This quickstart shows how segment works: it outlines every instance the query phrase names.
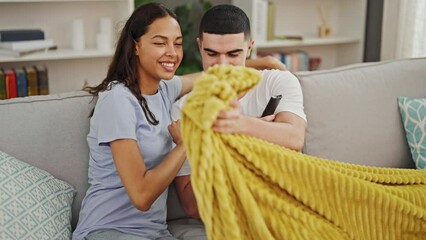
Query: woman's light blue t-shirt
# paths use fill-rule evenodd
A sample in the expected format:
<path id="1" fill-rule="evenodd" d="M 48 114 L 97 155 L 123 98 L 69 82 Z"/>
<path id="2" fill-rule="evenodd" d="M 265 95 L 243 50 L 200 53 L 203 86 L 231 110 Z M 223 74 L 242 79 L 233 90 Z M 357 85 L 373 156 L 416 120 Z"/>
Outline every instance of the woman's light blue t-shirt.
<path id="1" fill-rule="evenodd" d="M 159 196 L 148 211 L 143 212 L 135 208 L 131 202 L 118 174 L 113 160 L 109 143 L 117 139 L 135 139 L 148 169 L 152 169 L 163 161 L 172 148 L 172 139 L 167 127 L 171 122 L 170 110 L 172 106 L 182 89 L 182 82 L 177 76 L 173 80 L 161 81 L 158 91 L 155 95 L 144 95 L 149 107 L 159 122 L 156 126 L 149 123 L 146 118 L 141 107 L 136 98 L 127 87 L 120 83 L 112 84 L 111 89 L 100 93 L 93 116 L 90 121 L 90 129 L 87 139 L 90 150 L 88 176 L 90 186 L 82 203 L 78 225 L 73 234 L 73 239 L 82 239 L 90 232 L 101 229 L 113 229 L 123 232 L 133 234 L 152 239 L 170 236 L 166 223 L 166 212 L 167 189 Z"/>

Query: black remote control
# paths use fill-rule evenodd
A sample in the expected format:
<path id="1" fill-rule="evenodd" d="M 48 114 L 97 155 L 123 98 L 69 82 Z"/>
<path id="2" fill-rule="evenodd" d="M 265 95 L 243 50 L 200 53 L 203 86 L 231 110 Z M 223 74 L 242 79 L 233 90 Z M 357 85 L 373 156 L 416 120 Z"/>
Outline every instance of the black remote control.
<path id="1" fill-rule="evenodd" d="M 274 95 L 273 97 L 272 95 L 264 111 L 261 116 L 262 117 L 274 114 L 275 111 L 279 103 L 282 98 L 282 95 Z"/>

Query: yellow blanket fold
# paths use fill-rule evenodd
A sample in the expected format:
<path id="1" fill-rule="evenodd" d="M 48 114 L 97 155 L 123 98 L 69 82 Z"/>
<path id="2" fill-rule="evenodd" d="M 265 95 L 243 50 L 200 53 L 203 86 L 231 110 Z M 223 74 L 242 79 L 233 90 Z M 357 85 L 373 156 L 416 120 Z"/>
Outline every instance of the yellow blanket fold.
<path id="1" fill-rule="evenodd" d="M 211 68 L 198 79 L 193 91 L 184 105 L 182 117 L 182 131 L 192 169 L 192 182 L 200 213 L 209 239 L 375 239 L 426 239 L 426 170 L 418 170 L 382 168 L 356 165 L 328 160 L 296 152 L 262 140 L 242 135 L 216 133 L 210 129 L 220 110 L 228 109 L 230 100 L 254 87 L 260 79 L 258 72 L 248 68 L 233 66 L 216 66 Z"/>

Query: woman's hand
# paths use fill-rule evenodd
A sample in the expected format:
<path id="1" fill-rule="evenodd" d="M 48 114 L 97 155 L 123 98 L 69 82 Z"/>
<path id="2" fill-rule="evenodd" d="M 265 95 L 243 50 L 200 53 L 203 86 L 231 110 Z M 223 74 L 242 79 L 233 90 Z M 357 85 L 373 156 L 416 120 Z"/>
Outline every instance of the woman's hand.
<path id="1" fill-rule="evenodd" d="M 183 141 L 181 134 L 180 125 L 180 120 L 176 120 L 178 121 L 172 121 L 172 123 L 168 126 L 168 130 L 172 137 L 173 141 L 176 145 L 181 144 Z"/>
<path id="2" fill-rule="evenodd" d="M 247 59 L 246 62 L 246 66 L 254 68 L 258 70 L 273 69 L 283 70 L 283 71 L 287 70 L 286 65 L 284 64 L 278 59 L 272 56 L 263 56 L 265 57 L 261 57 L 254 59 Z"/>

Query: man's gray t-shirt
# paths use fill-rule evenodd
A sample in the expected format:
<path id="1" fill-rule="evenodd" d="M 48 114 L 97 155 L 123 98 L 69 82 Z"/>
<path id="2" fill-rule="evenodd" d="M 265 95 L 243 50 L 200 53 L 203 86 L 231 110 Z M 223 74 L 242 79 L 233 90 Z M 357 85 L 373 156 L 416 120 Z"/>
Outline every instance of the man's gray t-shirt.
<path id="1" fill-rule="evenodd" d="M 158 91 L 155 95 L 144 95 L 150 109 L 159 121 L 159 125 L 153 125 L 148 122 L 139 103 L 136 98 L 127 87 L 120 83 L 112 84 L 111 90 L 100 92 L 93 116 L 90 121 L 90 129 L 87 139 L 90 150 L 88 177 L 90 186 L 82 203 L 78 225 L 73 234 L 73 239 L 82 239 L 90 232 L 101 229 L 112 229 L 152 239 L 171 236 L 167 229 L 166 218 L 167 213 L 166 209 L 167 189 L 159 196 L 148 211 L 144 212 L 136 209 L 131 202 L 119 176 L 113 160 L 109 142 L 119 139 L 132 139 L 136 140 L 148 169 L 152 169 L 163 161 L 172 148 L 172 139 L 167 127 L 171 122 L 170 112 L 172 105 L 182 90 L 182 81 L 176 77 L 170 80 L 161 81 Z"/>

